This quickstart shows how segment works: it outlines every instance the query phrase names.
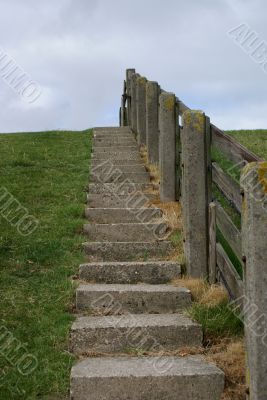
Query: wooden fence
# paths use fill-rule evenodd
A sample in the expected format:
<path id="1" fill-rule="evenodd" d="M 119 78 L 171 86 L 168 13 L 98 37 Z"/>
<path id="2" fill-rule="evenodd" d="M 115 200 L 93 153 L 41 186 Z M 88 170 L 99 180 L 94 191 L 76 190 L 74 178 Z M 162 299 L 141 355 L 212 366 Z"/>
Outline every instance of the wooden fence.
<path id="1" fill-rule="evenodd" d="M 187 272 L 190 276 L 208 279 L 211 283 L 220 282 L 225 286 L 231 298 L 257 307 L 258 311 L 254 313 L 255 327 L 262 313 L 266 314 L 266 326 L 264 332 L 267 338 L 267 295 L 267 259 L 267 163 L 240 144 L 210 122 L 209 118 L 203 112 L 192 110 L 173 94 L 162 90 L 157 82 L 151 82 L 136 73 L 134 69 L 128 69 L 124 83 L 120 114 L 120 126 L 130 125 L 141 147 L 146 144 L 150 163 L 158 163 L 160 172 L 160 196 L 162 201 L 181 201 L 183 213 L 184 246 Z M 267 388 L 266 377 L 259 378 L 261 371 L 267 370 L 267 360 L 259 349 L 259 341 L 263 339 L 246 327 L 246 319 L 251 323 L 251 316 L 245 315 L 246 334 L 249 338 L 248 359 L 252 398 L 261 399 L 261 392 L 266 398 Z M 241 171 L 241 184 L 235 178 Z M 214 155 L 219 154 L 219 160 L 214 160 Z M 227 162 L 221 164 L 220 157 Z"/>

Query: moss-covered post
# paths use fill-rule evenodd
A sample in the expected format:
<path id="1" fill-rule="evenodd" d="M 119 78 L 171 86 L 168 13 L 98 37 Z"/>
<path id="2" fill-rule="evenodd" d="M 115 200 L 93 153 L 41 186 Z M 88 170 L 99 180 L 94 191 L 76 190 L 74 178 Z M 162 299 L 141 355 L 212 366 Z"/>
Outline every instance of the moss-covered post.
<path id="1" fill-rule="evenodd" d="M 137 134 L 137 79 L 140 75 L 136 73 L 131 76 L 131 83 L 130 81 L 131 89 L 131 127 L 134 133 Z"/>
<path id="2" fill-rule="evenodd" d="M 131 78 L 134 73 L 135 73 L 135 69 L 131 68 L 126 70 L 126 86 L 127 104 L 127 115 L 126 117 L 128 126 L 131 126 Z"/>
<path id="3" fill-rule="evenodd" d="M 267 296 L 267 162 L 260 162 L 258 163 L 251 163 L 246 166 L 242 172 L 241 181 L 241 186 L 244 192 L 242 208 L 242 249 L 244 258 L 245 270 L 244 276 L 245 288 L 245 296 L 246 312 L 244 312 L 244 321 L 246 337 L 247 351 L 247 375 L 249 390 L 249 399 L 254 400 L 265 400 L 267 397 Z"/>
<path id="4" fill-rule="evenodd" d="M 175 94 L 164 92 L 159 95 L 159 159 L 160 181 L 160 198 L 162 202 L 176 201 L 176 147 L 175 149 L 176 141 L 176 126 L 177 122 L 176 109 L 176 99 Z"/>
<path id="5" fill-rule="evenodd" d="M 186 111 L 183 115 L 183 128 L 181 132 L 182 158 L 182 207 L 184 234 L 184 246 L 187 270 L 188 275 L 195 278 L 202 278 L 206 279 L 208 276 L 208 246 L 209 240 L 208 213 L 209 205 L 207 199 L 207 184 L 206 139 L 206 118 L 204 113 L 200 111 Z"/>
<path id="6" fill-rule="evenodd" d="M 146 145 L 146 87 L 147 79 L 144 77 L 138 77 L 137 80 L 137 140 L 139 145 Z"/>
<path id="7" fill-rule="evenodd" d="M 148 155 L 148 159 L 150 163 L 158 165 L 159 163 L 159 128 L 158 124 L 159 104 L 159 98 L 160 90 L 159 86 L 157 82 L 148 81 L 146 89 L 146 142 Z"/>

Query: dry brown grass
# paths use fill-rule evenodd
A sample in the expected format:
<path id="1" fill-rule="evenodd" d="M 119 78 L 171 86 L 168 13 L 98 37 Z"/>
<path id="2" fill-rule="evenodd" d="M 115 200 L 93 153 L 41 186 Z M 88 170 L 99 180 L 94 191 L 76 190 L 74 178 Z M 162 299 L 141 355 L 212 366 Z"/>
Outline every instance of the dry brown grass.
<path id="1" fill-rule="evenodd" d="M 145 145 L 141 145 L 139 150 L 141 158 L 142 158 L 146 165 L 148 165 L 148 156 L 147 149 Z"/>
<path id="2" fill-rule="evenodd" d="M 203 295 L 199 302 L 204 305 L 206 305 L 209 307 L 213 307 L 217 306 L 217 305 L 228 301 L 229 299 L 228 293 L 226 291 L 222 286 L 218 285 L 211 285 L 209 288 Z"/>
<path id="3" fill-rule="evenodd" d="M 209 286 L 206 281 L 199 279 L 195 279 L 187 277 L 184 277 L 180 279 L 176 279 L 172 281 L 172 284 L 176 286 L 181 286 L 185 287 L 191 291 L 192 299 L 195 301 L 199 301 L 203 298 L 204 294 L 208 291 L 209 287 Z"/>
<path id="4" fill-rule="evenodd" d="M 201 279 L 195 279 L 188 277 L 182 277 L 184 278 L 172 280 L 172 284 L 176 286 L 181 286 L 185 287 L 191 291 L 192 299 L 197 302 L 206 306 L 210 307 L 214 307 L 218 305 L 223 303 L 228 300 L 228 295 L 225 289 L 220 285 L 210 285 L 205 281 Z"/>
<path id="5" fill-rule="evenodd" d="M 160 174 L 158 165 L 152 164 L 147 164 L 146 167 L 147 171 L 151 174 L 150 175 L 151 182 L 155 183 L 159 185 L 160 183 Z"/>
<path id="6" fill-rule="evenodd" d="M 169 227 L 173 230 L 178 230 L 176 229 L 182 230 L 182 229 L 181 206 L 179 202 L 168 202 L 164 203 L 160 201 L 160 199 L 151 202 L 151 205 L 153 205 L 159 208 L 163 211 L 164 218 Z"/>
<path id="7" fill-rule="evenodd" d="M 207 356 L 208 360 L 213 362 L 220 368 L 224 371 L 225 375 L 225 389 L 221 400 L 246 400 L 246 388 L 245 377 L 246 373 L 245 348 L 243 339 L 238 341 L 231 342 L 222 348 L 221 351 L 215 353 Z"/>

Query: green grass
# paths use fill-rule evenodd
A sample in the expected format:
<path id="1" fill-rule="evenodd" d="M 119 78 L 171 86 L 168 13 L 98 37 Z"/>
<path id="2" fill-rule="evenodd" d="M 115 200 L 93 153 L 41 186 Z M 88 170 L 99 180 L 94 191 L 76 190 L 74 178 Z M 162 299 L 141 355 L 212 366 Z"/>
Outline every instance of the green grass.
<path id="1" fill-rule="evenodd" d="M 246 147 L 257 155 L 263 159 L 267 160 L 267 130 L 231 130 L 225 132 L 230 135 L 237 141 Z"/>
<path id="2" fill-rule="evenodd" d="M 189 315 L 195 320 L 202 325 L 205 338 L 215 336 L 219 338 L 242 335 L 244 330 L 243 323 L 239 317 L 232 310 L 227 302 L 224 302 L 216 306 L 211 307 L 198 303 L 194 303 L 189 311 Z"/>
<path id="3" fill-rule="evenodd" d="M 39 222 L 37 229 L 30 236 L 21 236 L 16 229 L 0 215 L 1 227 L 0 239 L 1 309 L 1 325 L 7 328 L 17 340 L 25 345 L 28 352 L 38 359 L 38 368 L 28 376 L 22 376 L 15 365 L 6 360 L 4 350 L 0 351 L 0 399 L 55 399 L 64 398 L 68 391 L 70 369 L 74 358 L 68 351 L 68 340 L 69 328 L 73 318 L 71 310 L 75 288 L 72 278 L 77 273 L 79 264 L 83 259 L 81 244 L 83 240 L 81 234 L 85 197 L 85 188 L 88 181 L 91 138 L 91 132 L 56 132 L 0 135 L 1 158 L 0 163 L 0 188 L 5 187 Z M 0 350 L 2 344 L 0 337 Z"/>

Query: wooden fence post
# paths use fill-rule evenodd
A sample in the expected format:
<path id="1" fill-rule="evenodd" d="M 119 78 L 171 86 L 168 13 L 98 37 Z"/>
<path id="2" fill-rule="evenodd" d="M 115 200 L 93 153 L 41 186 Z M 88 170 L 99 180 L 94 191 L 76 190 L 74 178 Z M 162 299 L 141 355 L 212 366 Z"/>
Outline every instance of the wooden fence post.
<path id="1" fill-rule="evenodd" d="M 144 77 L 138 77 L 137 80 L 137 140 L 139 145 L 146 145 L 146 87 L 147 79 Z"/>
<path id="2" fill-rule="evenodd" d="M 180 102 L 178 98 L 176 98 L 176 129 L 175 150 L 175 158 L 176 178 L 176 200 L 180 202 L 181 194 L 181 184 L 182 179 L 181 158 L 181 133 L 179 121 L 180 106 Z"/>
<path id="3" fill-rule="evenodd" d="M 137 134 L 137 79 L 140 75 L 136 73 L 134 74 L 132 74 L 131 79 L 130 86 L 131 84 L 131 127 L 134 133 Z"/>
<path id="4" fill-rule="evenodd" d="M 126 81 L 124 81 L 123 86 L 123 93 L 121 99 L 120 116 L 120 126 L 125 126 L 127 125 L 126 120 L 126 103 L 127 99 L 126 88 Z"/>
<path id="5" fill-rule="evenodd" d="M 241 178 L 241 185 L 244 191 L 242 210 L 242 249 L 244 257 L 245 267 L 244 279 L 245 283 L 245 298 L 246 308 L 252 310 L 244 312 L 244 320 L 247 348 L 248 383 L 250 392 L 249 399 L 256 399 L 261 400 L 266 399 L 267 393 L 267 381 L 266 377 L 267 371 L 267 266 L 267 162 L 254 162 L 247 165 L 243 170 Z"/>
<path id="6" fill-rule="evenodd" d="M 175 94 L 164 92 L 160 94 L 159 101 L 159 129 L 160 133 L 159 138 L 159 159 L 160 181 L 160 198 L 162 202 L 176 201 L 176 153 L 175 149 L 176 137 L 176 126 L 177 122 L 176 113 L 176 99 Z"/>
<path id="7" fill-rule="evenodd" d="M 209 205 L 209 283 L 213 285 L 216 281 L 216 250 L 216 204 L 212 201 Z"/>
<path id="8" fill-rule="evenodd" d="M 159 164 L 159 128 L 158 124 L 159 104 L 159 96 L 160 90 L 159 86 L 157 82 L 148 81 L 146 91 L 146 142 L 148 155 L 148 159 L 150 163 L 157 165 Z"/>
<path id="9" fill-rule="evenodd" d="M 126 88 L 127 100 L 126 119 L 126 124 L 127 126 L 131 126 L 131 78 L 134 73 L 135 73 L 135 69 L 131 68 L 126 70 Z"/>
<path id="10" fill-rule="evenodd" d="M 208 276 L 208 245 L 209 241 L 208 226 L 208 209 L 209 205 L 207 202 L 207 160 L 206 137 L 206 117 L 204 113 L 200 111 L 186 111 L 183 115 L 183 127 L 181 135 L 182 151 L 182 172 L 183 176 L 182 183 L 182 208 L 183 218 L 186 262 L 188 275 L 195 278 L 202 278 L 206 279 Z"/>

